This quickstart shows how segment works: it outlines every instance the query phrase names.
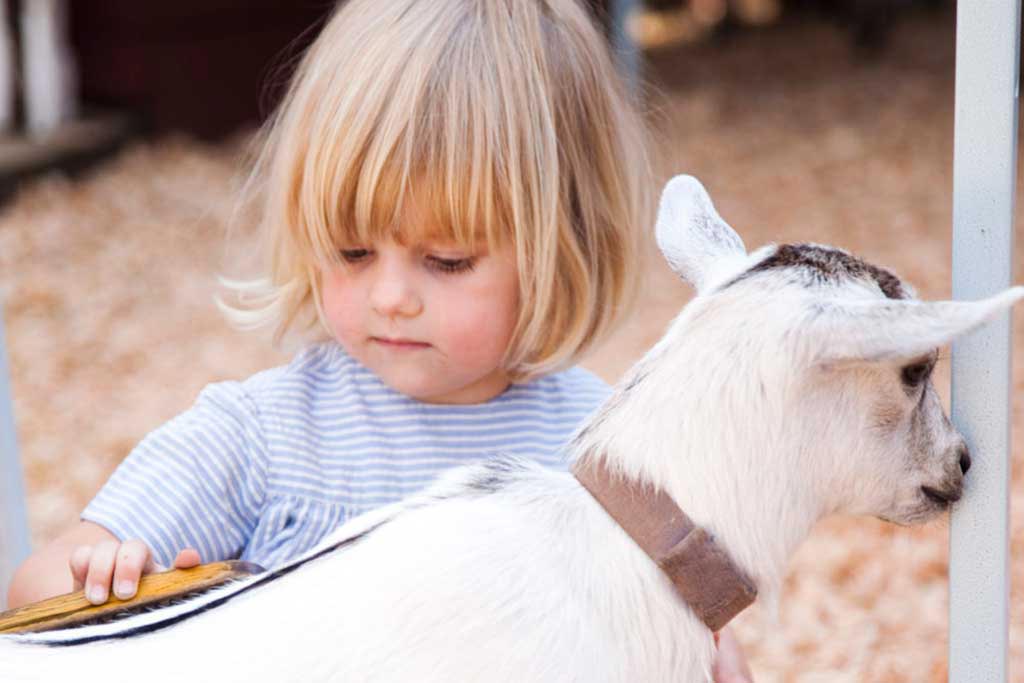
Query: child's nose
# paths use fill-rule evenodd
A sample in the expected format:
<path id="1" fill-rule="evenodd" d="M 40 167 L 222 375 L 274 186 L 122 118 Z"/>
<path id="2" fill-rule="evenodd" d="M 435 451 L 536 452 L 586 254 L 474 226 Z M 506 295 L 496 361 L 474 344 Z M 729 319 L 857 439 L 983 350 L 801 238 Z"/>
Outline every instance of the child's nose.
<path id="1" fill-rule="evenodd" d="M 370 297 L 370 303 L 377 314 L 383 317 L 412 317 L 419 314 L 422 309 L 422 302 L 415 287 L 408 276 L 398 268 L 384 268 L 380 273 L 373 286 Z"/>

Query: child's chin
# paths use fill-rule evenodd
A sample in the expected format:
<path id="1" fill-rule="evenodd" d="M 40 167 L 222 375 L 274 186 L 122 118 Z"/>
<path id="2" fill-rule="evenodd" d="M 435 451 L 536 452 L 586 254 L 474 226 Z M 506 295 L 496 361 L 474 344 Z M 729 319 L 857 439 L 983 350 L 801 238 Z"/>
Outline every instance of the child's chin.
<path id="1" fill-rule="evenodd" d="M 444 402 L 443 398 L 446 392 L 446 387 L 440 386 L 429 378 L 420 378 L 407 373 L 395 373 L 395 376 L 382 377 L 382 381 L 396 391 L 413 399 L 424 402 Z"/>

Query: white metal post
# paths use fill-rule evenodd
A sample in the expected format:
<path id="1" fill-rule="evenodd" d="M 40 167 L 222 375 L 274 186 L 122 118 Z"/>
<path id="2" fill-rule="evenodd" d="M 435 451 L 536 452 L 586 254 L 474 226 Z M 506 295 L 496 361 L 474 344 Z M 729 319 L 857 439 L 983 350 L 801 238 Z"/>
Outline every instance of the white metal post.
<path id="1" fill-rule="evenodd" d="M 23 0 L 20 19 L 23 71 L 23 93 L 27 130 L 31 135 L 44 136 L 75 117 L 76 113 L 77 74 L 72 50 L 69 43 L 67 25 L 68 0 Z"/>
<path id="2" fill-rule="evenodd" d="M 17 444 L 9 384 L 9 377 L 4 339 L 3 313 L 0 305 L 0 611 L 5 607 L 7 588 L 15 568 L 29 553 L 29 538 L 22 482 L 22 474 L 17 452 Z"/>
<path id="3" fill-rule="evenodd" d="M 1010 427 L 1010 350 L 1011 339 L 1010 314 L 1005 315 L 954 345 L 952 364 L 952 418 L 971 448 L 974 463 L 965 481 L 966 493 L 951 518 L 949 681 L 989 683 L 1008 680 Z M 973 0 L 957 3 L 954 166 L 953 183 L 953 296 L 957 299 L 977 299 L 1007 288 L 1012 280 L 1013 225 L 1017 146 L 1017 104 L 1021 0 Z"/>
<path id="4" fill-rule="evenodd" d="M 0 0 L 0 135 L 8 133 L 13 126 L 15 115 L 15 93 L 16 69 L 14 39 L 9 26 L 8 0 Z"/>

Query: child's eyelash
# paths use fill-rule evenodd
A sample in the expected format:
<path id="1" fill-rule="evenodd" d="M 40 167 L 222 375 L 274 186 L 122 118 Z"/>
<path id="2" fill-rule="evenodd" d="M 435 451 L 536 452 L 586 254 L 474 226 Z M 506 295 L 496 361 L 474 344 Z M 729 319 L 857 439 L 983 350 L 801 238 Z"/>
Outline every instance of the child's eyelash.
<path id="1" fill-rule="evenodd" d="M 475 260 L 471 258 L 450 259 L 433 256 L 428 256 L 427 260 L 434 269 L 446 273 L 458 273 L 471 271 L 475 265 Z"/>
<path id="2" fill-rule="evenodd" d="M 341 259 L 348 263 L 356 263 L 365 259 L 370 255 L 370 251 L 366 249 L 351 249 L 347 250 L 340 250 Z"/>
<path id="3" fill-rule="evenodd" d="M 426 259 L 428 267 L 440 272 L 449 274 L 467 272 L 471 271 L 475 265 L 475 259 L 471 257 L 461 258 L 446 258 L 438 256 L 428 255 Z M 364 261 L 373 254 L 372 250 L 366 249 L 346 249 L 339 252 L 343 261 L 350 264 L 356 264 Z"/>

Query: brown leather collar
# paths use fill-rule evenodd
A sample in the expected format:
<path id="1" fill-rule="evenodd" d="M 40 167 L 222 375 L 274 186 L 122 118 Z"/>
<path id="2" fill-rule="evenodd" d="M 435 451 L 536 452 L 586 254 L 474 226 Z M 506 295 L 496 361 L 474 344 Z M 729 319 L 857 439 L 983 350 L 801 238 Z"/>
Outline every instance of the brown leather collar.
<path id="1" fill-rule="evenodd" d="M 612 475 L 603 462 L 591 457 L 582 457 L 573 465 L 572 472 L 582 485 L 637 544 L 669 577 L 677 592 L 711 630 L 716 632 L 755 600 L 757 589 L 707 531 L 696 526 L 665 492 L 653 487 Z"/>

